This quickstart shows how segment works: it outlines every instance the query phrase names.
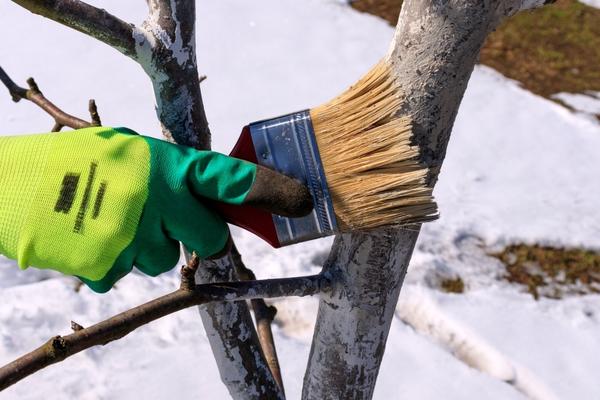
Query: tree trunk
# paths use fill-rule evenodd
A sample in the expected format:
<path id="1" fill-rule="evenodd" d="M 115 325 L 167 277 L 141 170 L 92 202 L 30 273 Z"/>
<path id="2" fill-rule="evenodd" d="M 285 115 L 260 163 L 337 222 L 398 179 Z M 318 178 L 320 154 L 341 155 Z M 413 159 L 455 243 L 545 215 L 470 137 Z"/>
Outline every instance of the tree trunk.
<path id="1" fill-rule="evenodd" d="M 136 46 L 142 67 L 151 78 L 157 102 L 156 110 L 164 135 L 175 142 L 201 149 L 210 149 L 210 133 L 202 101 L 199 78 L 196 63 L 194 28 L 195 22 L 195 1 L 149 0 L 150 15 L 136 35 Z M 271 373 L 262 351 L 247 303 L 243 301 L 214 303 L 198 307 L 221 378 L 233 399 L 277 399 L 283 397 Z M 202 261 L 196 277 L 198 283 L 220 282 L 237 280 L 231 255 L 215 261 Z M 189 253 L 185 250 L 185 257 L 189 260 Z"/>
<path id="2" fill-rule="evenodd" d="M 388 229 L 337 236 L 325 268 L 333 277 L 333 291 L 322 295 L 303 389 L 303 399 L 372 399 L 376 381 L 397 299 L 418 235 L 418 230 Z M 406 98 L 398 114 L 413 116 L 414 141 L 422 148 L 421 161 L 430 168 L 429 185 L 434 186 L 442 164 L 453 124 L 469 78 L 487 34 L 493 30 L 503 18 L 524 9 L 540 6 L 552 1 L 534 0 L 404 0 L 393 41 L 387 56 Z"/>
<path id="3" fill-rule="evenodd" d="M 304 380 L 303 399 L 370 399 L 372 396 L 388 333 L 407 266 L 418 232 L 398 229 L 386 229 L 373 234 L 350 234 L 337 237 L 325 266 L 326 273 L 331 274 L 334 289 L 321 297 L 307 372 Z M 409 243 L 404 248 L 396 244 L 404 242 Z"/>
<path id="4" fill-rule="evenodd" d="M 275 381 L 263 354 L 247 303 L 243 301 L 229 302 L 225 301 L 212 303 L 198 307 L 207 336 L 222 380 L 233 399 L 280 399 L 284 398 Z M 233 261 L 229 255 L 221 259 L 202 262 L 195 277 L 199 283 L 222 282 L 237 280 L 233 266 Z"/>

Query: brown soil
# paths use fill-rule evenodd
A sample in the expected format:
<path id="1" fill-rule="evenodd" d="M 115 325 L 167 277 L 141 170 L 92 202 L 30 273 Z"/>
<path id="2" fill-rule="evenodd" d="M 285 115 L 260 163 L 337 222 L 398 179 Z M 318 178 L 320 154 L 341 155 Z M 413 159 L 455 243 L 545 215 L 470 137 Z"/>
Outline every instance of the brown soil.
<path id="1" fill-rule="evenodd" d="M 452 278 L 444 279 L 440 282 L 440 289 L 445 292 L 450 293 L 464 293 L 465 289 L 465 284 L 461 277 Z"/>
<path id="2" fill-rule="evenodd" d="M 593 8 L 574 0 L 558 0 L 555 4 L 527 12 L 523 12 L 509 19 L 490 35 L 481 53 L 480 63 L 490 66 L 510 78 L 520 81 L 524 87 L 533 92 L 546 97 L 559 92 L 582 93 L 589 90 L 600 92 L 600 9 Z M 351 4 L 355 9 L 377 15 L 394 25 L 397 20 L 402 0 L 356 0 Z"/>
<path id="3" fill-rule="evenodd" d="M 569 295 L 580 295 L 594 293 L 600 293 L 600 253 L 581 249 L 573 249 L 555 248 L 536 245 L 532 246 L 521 244 L 506 247 L 500 252 L 491 255 L 501 260 L 506 266 L 505 279 L 512 283 L 523 285 L 530 294 L 536 299 L 540 297 L 559 298 Z"/>

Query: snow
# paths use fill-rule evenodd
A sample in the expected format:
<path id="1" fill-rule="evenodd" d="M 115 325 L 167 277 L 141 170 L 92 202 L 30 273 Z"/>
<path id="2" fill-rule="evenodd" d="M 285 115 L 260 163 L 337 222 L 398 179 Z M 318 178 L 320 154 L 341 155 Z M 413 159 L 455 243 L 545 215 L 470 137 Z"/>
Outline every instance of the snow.
<path id="1" fill-rule="evenodd" d="M 600 92 L 589 91 L 583 94 L 573 93 L 558 93 L 552 97 L 563 102 L 574 109 L 583 113 L 594 114 L 600 115 Z"/>
<path id="2" fill-rule="evenodd" d="M 468 326 L 476 332 L 498 351 L 510 357 L 514 362 L 526 367 L 559 398 L 564 399 L 576 398 L 581 399 L 594 398 L 600 387 L 597 377 L 597 373 L 600 362 L 598 358 L 598 317 L 586 315 L 585 311 L 598 310 L 598 299 L 574 298 L 559 301 L 545 300 L 538 304 L 526 301 L 525 295 L 517 296 L 498 289 L 479 290 L 469 294 L 469 301 L 456 301 L 455 296 L 437 294 L 442 308 L 448 317 Z M 501 331 L 497 326 L 505 326 Z"/>
<path id="3" fill-rule="evenodd" d="M 375 399 L 515 399 L 534 398 L 533 392 L 506 381 L 511 372 L 549 397 L 594 399 L 600 390 L 596 371 L 600 370 L 600 295 L 560 299 L 535 301 L 520 289 L 497 280 L 503 266 L 485 253 L 508 243 L 524 241 L 600 249 L 600 215 L 598 211 L 600 164 L 596 149 L 600 148 L 600 123 L 581 112 L 574 113 L 550 101 L 534 95 L 487 67 L 476 67 L 461 107 L 435 194 L 441 207 L 441 219 L 423 228 L 391 330 L 375 394 Z M 209 77 L 202 84 L 204 100 L 213 135 L 213 148 L 227 153 L 245 123 L 320 104 L 345 88 L 371 67 L 386 51 L 394 30 L 376 17 L 358 13 L 335 0 L 266 0 L 258 7 L 249 1 L 205 0 L 197 2 L 198 72 Z M 227 398 L 196 310 L 189 309 L 155 322 L 106 347 L 92 349 L 44 370 L 7 390 L 3 399 L 197 398 Z M 142 70 L 123 55 L 74 31 L 34 15 L 7 1 L 1 7 L 0 37 L 10 38 L 11 46 L 0 47 L 1 66 L 20 84 L 33 75 L 46 95 L 67 111 L 85 117 L 88 97 L 96 98 L 104 125 L 126 125 L 142 133 L 158 137 L 160 132 L 153 108 L 153 91 Z M 51 335 L 68 333 L 71 319 L 85 326 L 175 289 L 179 281 L 175 271 L 153 279 L 132 273 L 107 295 L 96 295 L 84 288 L 76 293 L 74 280 L 49 271 L 19 270 L 13 261 L 0 259 L 0 365 L 44 343 Z M 278 300 L 278 325 L 274 328 L 288 399 L 299 398 L 318 302 L 316 298 Z M 233 234 L 247 264 L 262 278 L 316 273 L 326 256 L 332 238 L 309 242 L 276 251 L 237 228 Z M 6 94 L 0 95 L 0 126 L 4 135 L 47 131 L 53 125 L 46 115 L 26 101 L 15 105 Z M 142 22 L 147 8 L 136 2 L 92 1 L 136 25 Z M 459 274 L 466 282 L 467 292 L 460 295 L 444 294 L 432 288 L 440 278 Z M 417 321 L 429 319 L 440 323 L 421 326 Z M 459 349 L 475 349 L 475 358 Z"/>
<path id="4" fill-rule="evenodd" d="M 588 5 L 592 7 L 600 8 L 600 0 L 580 0 L 580 2 L 581 2 Z"/>
<path id="5" fill-rule="evenodd" d="M 409 287 L 407 292 L 399 302 L 396 311 L 400 319 L 444 346 L 467 365 L 500 380 L 512 385 L 529 399 L 557 399 L 558 397 L 532 372 L 511 360 L 466 326 L 449 317 L 422 288 Z"/>
<path id="6" fill-rule="evenodd" d="M 600 130 L 597 122 L 573 114 L 567 110 L 523 90 L 514 82 L 509 81 L 488 67 L 479 67 L 469 83 L 468 90 L 460 109 L 448 150 L 448 155 L 436 190 L 446 229 L 465 230 L 490 242 L 511 240 L 536 241 L 600 248 L 600 218 L 592 218 L 597 214 L 597 202 L 600 197 L 600 185 L 596 184 L 600 166 L 597 157 L 597 149 L 600 144 Z M 462 179 L 450 179 L 446 174 L 458 174 Z"/>

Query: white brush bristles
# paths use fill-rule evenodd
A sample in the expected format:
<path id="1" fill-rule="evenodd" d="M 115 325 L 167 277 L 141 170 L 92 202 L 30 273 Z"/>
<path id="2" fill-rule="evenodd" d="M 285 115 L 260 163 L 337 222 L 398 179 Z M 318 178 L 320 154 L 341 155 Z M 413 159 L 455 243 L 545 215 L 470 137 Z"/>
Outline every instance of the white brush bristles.
<path id="1" fill-rule="evenodd" d="M 329 189 L 332 196 L 334 209 L 340 231 L 368 229 L 386 225 L 421 223 L 437 218 L 437 206 L 432 197 L 432 189 L 426 185 L 427 168 L 418 162 L 419 148 L 411 145 L 412 130 L 410 118 L 396 115 L 402 101 L 398 87 L 391 73 L 388 63 L 384 59 L 352 87 L 331 101 L 310 111 L 313 126 Z"/>

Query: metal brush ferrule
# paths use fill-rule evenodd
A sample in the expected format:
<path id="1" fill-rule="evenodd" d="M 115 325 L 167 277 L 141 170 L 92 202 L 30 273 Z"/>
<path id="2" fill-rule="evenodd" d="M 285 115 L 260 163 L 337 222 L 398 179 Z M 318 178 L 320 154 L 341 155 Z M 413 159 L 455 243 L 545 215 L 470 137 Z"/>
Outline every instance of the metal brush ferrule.
<path id="1" fill-rule="evenodd" d="M 337 230 L 337 226 L 332 203 L 318 149 L 309 111 L 298 112 L 267 120 L 251 123 L 249 127 L 257 158 L 259 164 L 295 178 L 305 184 L 309 189 L 313 197 L 314 209 L 308 216 L 297 218 L 289 218 L 276 215 L 272 215 L 278 238 L 282 246 L 305 241 L 334 234 Z"/>

